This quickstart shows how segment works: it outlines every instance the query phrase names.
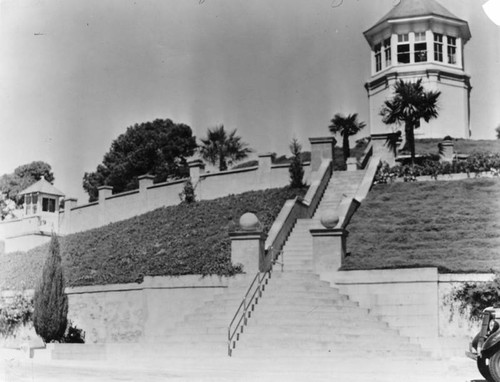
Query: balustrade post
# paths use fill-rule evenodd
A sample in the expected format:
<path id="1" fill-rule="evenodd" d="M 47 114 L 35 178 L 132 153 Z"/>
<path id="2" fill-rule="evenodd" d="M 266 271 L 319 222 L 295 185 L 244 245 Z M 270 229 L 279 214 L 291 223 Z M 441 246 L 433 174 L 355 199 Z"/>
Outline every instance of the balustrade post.
<path id="1" fill-rule="evenodd" d="M 255 273 L 261 271 L 264 263 L 264 257 L 265 251 L 264 246 L 267 235 L 261 231 L 261 225 L 256 216 L 250 213 L 245 213 L 240 219 L 240 230 L 235 232 L 230 233 L 231 243 L 231 261 L 233 265 L 241 264 L 243 268 L 243 272 L 249 275 L 255 275 Z"/>
<path id="2" fill-rule="evenodd" d="M 346 240 L 348 235 L 348 231 L 342 227 L 338 226 L 339 220 L 338 216 L 334 215 L 321 217 L 321 222 L 324 228 L 314 228 L 310 230 L 313 240 L 313 265 L 314 271 L 320 274 L 336 271 L 343 265 L 346 253 Z"/>

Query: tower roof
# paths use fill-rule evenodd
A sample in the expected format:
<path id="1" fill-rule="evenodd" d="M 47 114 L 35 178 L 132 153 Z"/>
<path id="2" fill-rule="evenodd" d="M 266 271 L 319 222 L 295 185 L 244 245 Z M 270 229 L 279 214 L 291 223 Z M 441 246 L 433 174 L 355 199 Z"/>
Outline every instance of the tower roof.
<path id="1" fill-rule="evenodd" d="M 386 21 L 395 19 L 408 18 L 433 15 L 456 20 L 463 21 L 454 15 L 448 10 L 436 1 L 434 0 L 402 0 L 395 6 L 380 20 L 375 24 L 377 25 Z"/>
<path id="2" fill-rule="evenodd" d="M 432 17 L 442 19 L 456 25 L 460 31 L 461 36 L 466 42 L 470 37 L 470 32 L 467 21 L 459 18 L 435 0 L 400 0 L 400 2 L 396 5 L 373 26 L 364 33 L 367 38 L 375 33 L 382 27 L 387 24 L 408 19 L 426 17 Z"/>
<path id="3" fill-rule="evenodd" d="M 19 195 L 22 195 L 34 193 L 40 193 L 58 196 L 64 196 L 64 195 L 61 191 L 56 188 L 43 177 L 41 179 L 32 185 L 26 188 L 25 190 L 21 191 Z"/>

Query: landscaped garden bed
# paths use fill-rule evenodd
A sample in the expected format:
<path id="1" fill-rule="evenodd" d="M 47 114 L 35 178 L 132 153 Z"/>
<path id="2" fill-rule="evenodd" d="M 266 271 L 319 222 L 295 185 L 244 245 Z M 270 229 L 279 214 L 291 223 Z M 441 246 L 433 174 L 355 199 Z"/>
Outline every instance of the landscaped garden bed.
<path id="1" fill-rule="evenodd" d="M 254 191 L 213 200 L 162 208 L 136 217 L 91 230 L 66 236 L 60 239 L 64 273 L 67 286 L 76 286 L 118 283 L 141 282 L 144 276 L 184 275 L 189 274 L 210 275 L 230 275 L 241 272 L 240 268 L 232 265 L 230 261 L 230 241 L 228 233 L 236 229 L 240 216 L 247 211 L 255 213 L 263 225 L 264 232 L 268 231 L 286 200 L 305 193 L 306 189 L 292 189 L 287 187 L 262 191 Z M 33 288 L 40 274 L 48 249 L 48 244 L 28 251 L 0 255 L 0 289 L 10 289 Z"/>
<path id="2" fill-rule="evenodd" d="M 442 272 L 454 272 L 459 273 L 500 271 L 500 178 L 481 178 L 449 182 L 435 182 L 399 183 L 375 185 L 353 218 L 348 228 L 350 232 L 347 244 L 347 251 L 351 253 L 346 259 L 344 270 L 361 269 L 376 269 L 435 266 Z"/>

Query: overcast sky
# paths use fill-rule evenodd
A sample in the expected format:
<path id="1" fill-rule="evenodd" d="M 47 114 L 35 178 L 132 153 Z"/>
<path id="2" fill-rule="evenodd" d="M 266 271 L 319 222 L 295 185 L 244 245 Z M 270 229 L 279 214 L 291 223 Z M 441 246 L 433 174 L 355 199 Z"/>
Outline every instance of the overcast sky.
<path id="1" fill-rule="evenodd" d="M 164 117 L 190 125 L 197 137 L 204 136 L 207 128 L 223 123 L 228 129 L 235 129 L 258 152 L 275 152 L 288 155 L 288 142 L 297 137 L 308 150 L 308 137 L 329 135 L 327 126 L 335 113 L 359 113 L 361 121 L 368 121 L 368 102 L 364 84 L 370 77 L 370 49 L 362 33 L 376 22 L 396 4 L 395 0 L 207 0 L 0 0 L 0 175 L 11 172 L 19 165 L 40 159 L 51 164 L 56 178 L 55 185 L 69 196 L 78 197 L 81 204 L 88 200 L 81 187 L 84 171 L 94 171 L 115 138 L 133 124 Z M 471 78 L 471 126 L 473 139 L 494 139 L 494 128 L 500 124 L 500 29 L 484 15 L 481 6 L 486 0 L 440 0 L 441 4 L 457 16 L 469 22 L 472 38 L 465 47 L 465 67 Z"/>

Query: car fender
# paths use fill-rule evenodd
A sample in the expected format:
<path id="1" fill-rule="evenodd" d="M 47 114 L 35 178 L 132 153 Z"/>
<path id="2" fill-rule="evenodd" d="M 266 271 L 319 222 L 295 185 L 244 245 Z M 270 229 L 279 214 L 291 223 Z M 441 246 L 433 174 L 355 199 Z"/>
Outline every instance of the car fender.
<path id="1" fill-rule="evenodd" d="M 482 347 L 481 354 L 482 357 L 486 357 L 488 358 L 490 357 L 500 349 L 500 329 L 489 336 L 484 343 Z"/>

